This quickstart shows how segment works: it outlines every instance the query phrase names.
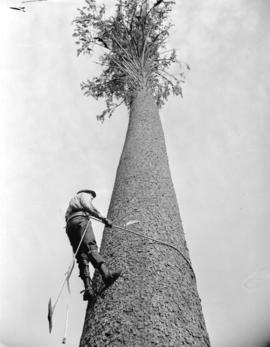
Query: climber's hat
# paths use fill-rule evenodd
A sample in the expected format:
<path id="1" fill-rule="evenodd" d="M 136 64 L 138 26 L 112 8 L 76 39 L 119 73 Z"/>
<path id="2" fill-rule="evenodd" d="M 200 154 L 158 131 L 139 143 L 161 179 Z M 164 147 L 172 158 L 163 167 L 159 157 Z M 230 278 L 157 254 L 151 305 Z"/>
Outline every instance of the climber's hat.
<path id="1" fill-rule="evenodd" d="M 96 196 L 96 195 L 95 191 L 91 190 L 84 189 L 86 190 L 81 190 L 77 192 L 77 194 L 82 193 L 87 193 L 92 195 L 94 199 Z"/>

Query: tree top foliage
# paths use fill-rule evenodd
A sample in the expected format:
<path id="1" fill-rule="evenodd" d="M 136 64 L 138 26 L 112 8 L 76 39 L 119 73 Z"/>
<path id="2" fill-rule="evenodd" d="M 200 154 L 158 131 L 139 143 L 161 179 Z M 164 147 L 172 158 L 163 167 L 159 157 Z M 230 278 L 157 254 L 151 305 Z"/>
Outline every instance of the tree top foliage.
<path id="1" fill-rule="evenodd" d="M 116 107 L 123 103 L 129 107 L 133 98 L 140 89 L 145 88 L 150 89 L 159 107 L 163 105 L 171 93 L 182 96 L 181 84 L 184 80 L 184 67 L 189 69 L 188 65 L 177 62 L 175 49 L 166 50 L 166 45 L 171 25 L 168 17 L 176 1 L 152 0 L 116 0 L 116 10 L 114 16 L 106 16 L 106 10 L 105 5 L 98 6 L 96 0 L 85 0 L 86 4 L 79 10 L 79 15 L 74 19 L 75 27 L 73 35 L 77 38 L 76 42 L 79 46 L 77 54 L 91 54 L 98 45 L 105 50 L 99 58 L 99 64 L 104 67 L 100 76 L 82 83 L 81 87 L 85 94 L 92 96 L 97 99 L 106 98 L 106 109 L 97 118 L 103 122 L 106 116 L 111 116 Z M 177 76 L 169 73 L 168 68 L 175 62 L 180 64 L 181 70 Z"/>

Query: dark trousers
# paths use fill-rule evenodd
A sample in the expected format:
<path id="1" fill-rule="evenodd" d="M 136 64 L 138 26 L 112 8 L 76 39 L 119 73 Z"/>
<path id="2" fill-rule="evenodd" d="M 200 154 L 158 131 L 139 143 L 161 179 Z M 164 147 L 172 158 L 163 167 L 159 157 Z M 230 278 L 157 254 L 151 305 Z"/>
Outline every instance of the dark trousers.
<path id="1" fill-rule="evenodd" d="M 76 258 L 80 272 L 80 276 L 83 280 L 86 277 L 90 277 L 89 268 L 89 261 L 94 267 L 99 269 L 101 265 L 105 262 L 102 256 L 98 252 L 98 248 L 96 243 L 95 236 L 93 231 L 91 221 L 86 217 L 82 216 L 78 216 L 73 218 L 67 223 L 66 230 L 68 236 L 74 253 L 75 253 L 77 249 L 83 234 L 85 233 L 84 237 L 78 252 L 77 253 Z M 85 231 L 86 227 L 87 228 L 86 233 Z"/>

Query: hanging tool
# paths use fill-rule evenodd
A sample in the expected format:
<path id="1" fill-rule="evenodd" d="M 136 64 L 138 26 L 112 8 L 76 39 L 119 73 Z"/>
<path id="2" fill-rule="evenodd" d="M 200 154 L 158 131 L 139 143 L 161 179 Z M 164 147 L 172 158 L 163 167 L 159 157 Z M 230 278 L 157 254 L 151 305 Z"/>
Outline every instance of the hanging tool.
<path id="1" fill-rule="evenodd" d="M 67 304 L 66 311 L 66 318 L 65 327 L 64 336 L 62 340 L 62 344 L 66 344 L 67 338 L 68 321 L 69 315 L 69 307 Z"/>

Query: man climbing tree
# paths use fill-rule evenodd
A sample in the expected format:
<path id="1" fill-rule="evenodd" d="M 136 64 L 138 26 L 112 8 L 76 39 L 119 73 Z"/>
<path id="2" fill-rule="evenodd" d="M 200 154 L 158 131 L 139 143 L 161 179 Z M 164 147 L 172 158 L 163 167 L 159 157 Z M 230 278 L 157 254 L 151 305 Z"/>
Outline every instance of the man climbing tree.
<path id="1" fill-rule="evenodd" d="M 101 254 L 110 260 L 112 264 L 123 269 L 122 275 L 115 284 L 88 305 L 80 347 L 125 346 L 196 346 L 201 347 L 210 346 L 197 289 L 196 280 L 190 261 L 169 168 L 163 131 L 158 112 L 158 108 L 164 104 L 169 94 L 182 95 L 181 84 L 184 80 L 185 70 L 190 67 L 177 61 L 175 51 L 165 48 L 171 25 L 167 19 L 175 1 L 125 0 L 116 0 L 116 15 L 106 17 L 105 5 L 98 7 L 95 0 L 87 0 L 75 21 L 75 36 L 79 45 L 78 54 L 91 54 L 96 46 L 105 50 L 99 62 L 104 68 L 100 76 L 82 83 L 82 88 L 85 94 L 97 98 L 106 98 L 106 109 L 97 118 L 102 121 L 110 116 L 122 102 L 129 108 L 129 123 L 125 142 L 117 172 L 108 215 L 115 224 L 123 223 L 134 219 L 140 222 L 134 226 L 140 233 L 156 239 L 163 240 L 163 245 L 129 234 L 113 227 L 104 231 L 101 247 Z M 94 275 L 94 286 L 99 284 L 99 276 Z M 166 247 L 165 243 L 173 244 L 176 248 Z M 171 70 L 175 64 L 182 70 Z"/>
<path id="2" fill-rule="evenodd" d="M 111 228 L 112 224 L 110 220 L 105 217 L 93 206 L 92 201 L 96 196 L 95 192 L 91 190 L 80 190 L 70 201 L 65 217 L 67 225 L 66 226 L 66 231 L 68 236 L 78 263 L 80 275 L 84 283 L 85 288 L 83 298 L 85 300 L 89 300 L 94 297 L 89 270 L 89 261 L 101 273 L 105 286 L 107 287 L 113 283 L 120 275 L 121 271 L 112 272 L 108 269 L 102 256 L 98 253 L 98 249 L 92 227 L 90 217 L 92 216 L 103 222 L 107 227 Z"/>

